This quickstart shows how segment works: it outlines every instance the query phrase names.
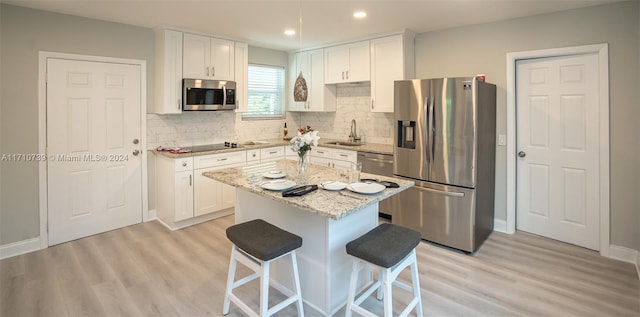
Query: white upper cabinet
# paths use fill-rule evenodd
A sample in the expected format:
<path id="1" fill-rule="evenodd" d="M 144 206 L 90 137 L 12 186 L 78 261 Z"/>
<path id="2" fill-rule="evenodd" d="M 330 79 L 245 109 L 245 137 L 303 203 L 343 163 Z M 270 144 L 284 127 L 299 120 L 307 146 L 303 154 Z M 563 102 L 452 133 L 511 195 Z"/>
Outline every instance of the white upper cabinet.
<path id="1" fill-rule="evenodd" d="M 414 35 L 410 32 L 371 40 L 371 112 L 394 112 L 394 80 L 414 79 Z"/>
<path id="2" fill-rule="evenodd" d="M 298 52 L 290 56 L 290 66 L 292 70 L 290 73 L 290 96 L 289 111 L 308 112 L 327 112 L 336 111 L 336 86 L 328 86 L 324 84 L 324 49 L 317 49 L 317 50 Z M 293 92 L 294 84 L 301 71 L 307 84 L 308 94 L 306 102 L 295 102 L 293 98 Z"/>
<path id="3" fill-rule="evenodd" d="M 183 78 L 204 79 L 227 80 L 234 80 L 235 64 L 234 66 L 235 54 L 235 45 L 233 41 L 186 33 L 184 33 L 183 46 Z"/>
<path id="4" fill-rule="evenodd" d="M 244 43 L 236 42 L 235 45 L 235 72 L 236 90 L 235 94 L 237 107 L 236 112 L 246 112 L 248 107 L 247 99 L 248 83 L 248 44 Z"/>
<path id="5" fill-rule="evenodd" d="M 174 114 L 182 112 L 182 80 L 183 76 L 182 72 L 183 34 L 182 32 L 165 29 L 156 29 L 156 45 L 155 50 L 156 54 L 155 87 L 155 102 L 150 109 L 152 113 L 167 114 Z"/>
<path id="6" fill-rule="evenodd" d="M 334 84 L 366 81 L 370 81 L 370 45 L 369 41 L 362 41 L 343 45 L 326 48 L 324 49 L 325 57 L 325 84 Z"/>

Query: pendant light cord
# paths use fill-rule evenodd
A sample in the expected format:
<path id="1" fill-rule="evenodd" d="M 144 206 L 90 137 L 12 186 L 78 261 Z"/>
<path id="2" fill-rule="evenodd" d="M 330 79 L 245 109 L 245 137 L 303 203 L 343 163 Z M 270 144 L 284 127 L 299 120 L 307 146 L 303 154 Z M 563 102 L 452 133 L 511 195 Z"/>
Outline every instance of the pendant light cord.
<path id="1" fill-rule="evenodd" d="M 302 0 L 300 1 L 299 12 L 299 47 L 300 45 L 299 49 L 303 48 L 302 47 L 301 43 L 302 33 Z"/>

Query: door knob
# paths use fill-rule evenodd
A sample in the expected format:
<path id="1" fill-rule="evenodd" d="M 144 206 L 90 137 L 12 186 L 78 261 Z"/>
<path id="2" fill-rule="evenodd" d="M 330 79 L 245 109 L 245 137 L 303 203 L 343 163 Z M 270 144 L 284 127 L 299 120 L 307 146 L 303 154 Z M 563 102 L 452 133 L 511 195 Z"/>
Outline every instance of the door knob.
<path id="1" fill-rule="evenodd" d="M 135 138 L 135 140 L 134 138 L 132 142 L 134 143 L 132 144 L 138 144 L 139 143 L 139 139 Z"/>
<path id="2" fill-rule="evenodd" d="M 135 150 L 134 150 L 132 154 L 135 156 L 139 155 L 140 153 L 141 152 L 137 149 Z"/>
<path id="3" fill-rule="evenodd" d="M 527 154 L 523 151 L 520 151 L 518 154 L 519 157 L 525 157 L 526 155 Z"/>

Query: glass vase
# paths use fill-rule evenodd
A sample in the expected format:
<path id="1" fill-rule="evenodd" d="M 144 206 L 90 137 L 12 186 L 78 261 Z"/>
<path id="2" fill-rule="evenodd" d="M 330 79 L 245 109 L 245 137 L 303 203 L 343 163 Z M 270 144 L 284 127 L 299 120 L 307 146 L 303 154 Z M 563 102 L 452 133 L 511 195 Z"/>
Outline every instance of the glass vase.
<path id="1" fill-rule="evenodd" d="M 308 151 L 306 151 L 302 153 L 298 153 L 299 157 L 297 166 L 296 183 L 300 185 L 306 185 L 309 181 L 309 158 Z"/>

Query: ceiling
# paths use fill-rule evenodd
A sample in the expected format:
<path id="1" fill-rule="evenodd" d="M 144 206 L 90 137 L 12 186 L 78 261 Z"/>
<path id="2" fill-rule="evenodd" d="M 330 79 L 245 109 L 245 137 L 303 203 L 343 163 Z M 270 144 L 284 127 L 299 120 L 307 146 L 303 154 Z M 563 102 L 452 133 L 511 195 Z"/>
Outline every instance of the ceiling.
<path id="1" fill-rule="evenodd" d="M 441 29 L 477 24 L 616 2 L 621 0 L 414 0 L 362 0 L 358 1 L 342 0 L 289 0 L 281 1 L 259 0 L 57 0 L 0 0 L 1 3 L 151 28 L 163 25 L 172 26 L 247 42 L 252 45 L 281 50 L 290 50 L 315 47 L 381 34 L 385 34 L 408 29 L 418 33 Z M 353 14 L 356 10 L 367 11 L 367 17 L 361 20 L 354 19 Z M 284 29 L 295 29 L 299 33 L 290 37 L 284 35 Z M 298 30 L 302 12 L 302 35 Z"/>

